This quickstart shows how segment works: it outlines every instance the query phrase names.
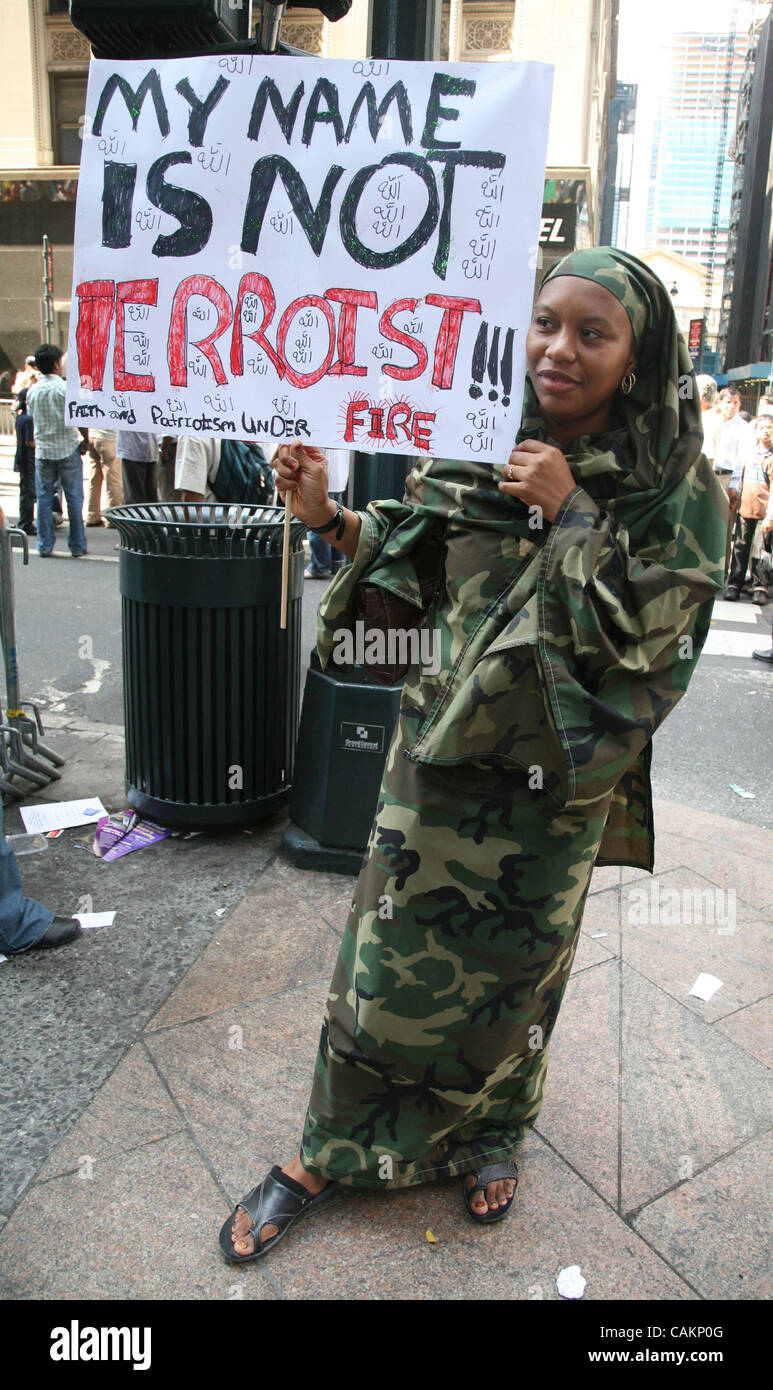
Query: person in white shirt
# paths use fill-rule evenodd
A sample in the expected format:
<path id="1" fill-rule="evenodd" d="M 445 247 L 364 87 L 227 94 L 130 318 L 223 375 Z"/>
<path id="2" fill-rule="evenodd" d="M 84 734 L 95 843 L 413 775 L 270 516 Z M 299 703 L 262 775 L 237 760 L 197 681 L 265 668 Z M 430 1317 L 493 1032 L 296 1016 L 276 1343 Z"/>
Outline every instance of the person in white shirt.
<path id="1" fill-rule="evenodd" d="M 220 464 L 221 440 L 213 437 L 203 437 L 179 436 L 177 443 L 174 480 L 175 491 L 179 491 L 182 502 L 215 504 L 217 500 L 211 485 L 216 479 Z"/>
<path id="2" fill-rule="evenodd" d="M 224 501 L 222 487 L 218 498 L 214 489 L 220 470 L 222 454 L 222 440 L 216 437 L 190 436 L 180 436 L 177 441 L 174 475 L 174 486 L 182 502 L 214 504 Z M 259 496 L 265 489 L 268 501 L 273 493 L 270 470 L 264 470 L 266 456 L 264 448 L 256 441 L 244 441 L 234 440 L 233 444 L 239 447 L 242 465 L 254 478 L 254 484 Z M 239 493 L 235 492 L 233 500 L 239 500 Z"/>
<path id="3" fill-rule="evenodd" d="M 756 442 L 753 427 L 740 416 L 741 396 L 735 387 L 726 387 L 719 393 L 719 402 L 725 422 L 719 433 L 714 469 L 729 498 L 731 509 L 735 509 L 739 500 L 742 472 L 748 456 L 753 452 Z"/>
<path id="4" fill-rule="evenodd" d="M 701 419 L 704 435 L 703 452 L 713 465 L 715 461 L 719 433 L 724 423 L 724 418 L 717 404 L 717 386 L 713 377 L 705 375 L 698 375 L 696 379 L 700 394 L 701 412 Z"/>

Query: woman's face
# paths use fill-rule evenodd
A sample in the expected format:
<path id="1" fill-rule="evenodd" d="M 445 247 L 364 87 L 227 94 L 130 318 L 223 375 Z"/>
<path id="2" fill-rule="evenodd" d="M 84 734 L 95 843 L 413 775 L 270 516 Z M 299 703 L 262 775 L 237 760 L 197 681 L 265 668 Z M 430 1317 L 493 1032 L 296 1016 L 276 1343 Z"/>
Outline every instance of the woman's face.
<path id="1" fill-rule="evenodd" d="M 542 412 L 551 434 L 561 444 L 579 435 L 596 433 L 609 429 L 612 401 L 624 376 L 634 370 L 636 364 L 630 320 L 621 303 L 603 286 L 578 277 L 559 276 L 547 282 L 540 293 L 526 340 L 526 352 L 531 378 Z"/>

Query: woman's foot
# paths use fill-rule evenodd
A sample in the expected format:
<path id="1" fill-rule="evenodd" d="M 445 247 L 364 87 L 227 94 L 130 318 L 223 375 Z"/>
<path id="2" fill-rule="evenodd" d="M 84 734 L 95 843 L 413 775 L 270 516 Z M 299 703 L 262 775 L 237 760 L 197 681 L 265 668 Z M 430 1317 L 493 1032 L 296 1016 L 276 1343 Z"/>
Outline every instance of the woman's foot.
<path id="1" fill-rule="evenodd" d="M 254 1253 L 255 1243 L 252 1234 L 252 1220 L 243 1207 L 238 1206 L 232 1228 L 232 1240 L 234 1252 L 239 1255 L 244 1256 Z M 315 1195 L 328 1185 L 327 1180 L 308 1173 L 301 1165 L 298 1152 L 293 1158 L 281 1171 Z M 260 1231 L 261 1244 L 266 1242 L 278 1233 L 278 1228 L 270 1223 L 263 1226 Z"/>
<path id="2" fill-rule="evenodd" d="M 515 1179 L 508 1178 L 491 1182 L 486 1187 L 485 1192 L 479 1191 L 470 1200 L 470 1205 L 476 1215 L 485 1216 L 488 1211 L 495 1211 L 501 1209 L 514 1195 L 517 1184 Z M 478 1175 L 471 1173 L 465 1176 L 465 1185 L 468 1191 L 474 1187 L 478 1179 Z"/>

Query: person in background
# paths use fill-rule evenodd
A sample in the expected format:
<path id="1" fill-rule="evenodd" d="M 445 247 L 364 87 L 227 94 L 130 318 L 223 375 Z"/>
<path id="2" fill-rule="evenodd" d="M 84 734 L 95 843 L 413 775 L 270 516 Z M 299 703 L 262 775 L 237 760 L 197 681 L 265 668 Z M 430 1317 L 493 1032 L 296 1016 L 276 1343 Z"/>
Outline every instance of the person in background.
<path id="1" fill-rule="evenodd" d="M 760 397 L 757 409 L 757 419 L 761 416 L 773 416 L 773 396 L 769 395 L 764 395 Z"/>
<path id="2" fill-rule="evenodd" d="M 701 420 L 704 436 L 704 442 L 703 451 L 713 466 L 715 461 L 719 431 L 725 421 L 718 407 L 717 396 L 717 386 L 713 377 L 704 374 L 697 376 L 696 380 L 700 392 Z"/>
<path id="3" fill-rule="evenodd" d="M 751 427 L 741 416 L 741 396 L 735 387 L 726 387 L 720 392 L 718 400 L 723 422 L 717 436 L 716 456 L 714 462 L 714 471 L 728 498 L 729 508 L 725 566 L 725 581 L 728 574 L 732 542 L 735 533 L 742 475 L 746 459 L 754 445 L 754 433 Z"/>
<path id="4" fill-rule="evenodd" d="M 50 949 L 65 945 L 79 936 L 82 929 L 77 919 L 58 916 L 35 900 L 23 895 L 19 871 L 15 856 L 3 835 L 2 802 L 0 797 L 0 951 L 5 955 L 13 955 L 36 949 Z"/>
<path id="5" fill-rule="evenodd" d="M 86 553 L 87 546 L 82 514 L 83 504 L 83 471 L 82 456 L 88 446 L 88 430 L 71 427 L 65 420 L 65 383 L 63 377 L 62 350 L 54 344 L 42 344 L 35 353 L 35 365 L 42 378 L 27 390 L 27 406 L 34 425 L 38 519 L 37 549 L 41 557 L 50 556 L 54 546 L 54 530 L 52 507 L 56 481 L 60 480 L 66 497 L 69 522 L 68 546 L 74 559 Z"/>
<path id="6" fill-rule="evenodd" d="M 121 462 L 124 504 L 129 505 L 158 502 L 157 475 L 158 451 L 158 439 L 155 434 L 131 431 L 118 431 L 116 441 L 116 452 Z"/>
<path id="7" fill-rule="evenodd" d="M 731 509 L 735 509 L 738 503 L 740 479 L 745 462 L 755 443 L 754 433 L 750 424 L 741 417 L 741 396 L 735 387 L 724 387 L 719 394 L 719 403 L 723 418 L 723 423 L 718 435 L 714 469 L 729 498 Z"/>
<path id="8" fill-rule="evenodd" d="M 183 503 L 225 504 L 231 501 L 248 505 L 266 505 L 273 494 L 273 478 L 262 448 L 254 441 L 235 440 L 201 436 L 180 436 L 177 441 L 174 482 Z"/>
<path id="9" fill-rule="evenodd" d="M 311 558 L 309 566 L 305 571 L 305 577 L 311 579 L 328 579 L 346 564 L 346 557 L 339 551 L 335 549 L 319 534 L 310 530 L 308 536 Z M 329 449 L 324 451 L 327 460 L 329 498 L 342 505 L 348 484 L 350 463 L 350 452 L 344 449 Z"/>
<path id="10" fill-rule="evenodd" d="M 773 569 L 770 560 L 770 554 L 773 547 L 773 487 L 771 487 L 767 511 L 762 523 L 764 543 L 767 548 L 767 573 L 770 574 Z M 773 666 L 773 629 L 771 635 L 771 646 L 767 649 L 755 649 L 752 654 L 754 658 Z"/>
<path id="11" fill-rule="evenodd" d="M 12 388 L 12 394 L 18 397 L 21 390 L 28 390 L 34 383 L 40 379 L 40 374 L 35 365 L 35 359 L 33 355 L 29 355 L 25 360 L 24 368 L 17 373 L 13 382 Z"/>
<path id="12" fill-rule="evenodd" d="M 170 503 L 180 501 L 179 493 L 175 486 L 174 481 L 178 439 L 173 436 L 164 436 L 161 440 L 159 447 L 158 476 L 158 493 L 160 502 Z"/>
<path id="13" fill-rule="evenodd" d="M 23 387 L 18 396 L 17 411 L 15 422 L 16 446 L 14 465 L 14 471 L 19 474 L 19 504 L 18 527 L 29 536 L 37 536 L 37 530 L 34 524 L 35 485 L 35 451 L 33 421 L 26 408 L 27 389 Z"/>
<path id="14" fill-rule="evenodd" d="M 771 481 L 773 477 L 773 417 L 759 416 L 755 423 L 756 441 L 754 449 L 747 459 L 739 484 L 740 500 L 727 584 L 723 596 L 728 601 L 737 601 L 744 586 L 755 535 L 761 522 L 765 519 L 770 499 Z M 763 582 L 759 567 L 759 557 L 751 558 L 751 569 L 754 601 L 764 605 L 767 601 L 767 584 Z"/>
<path id="15" fill-rule="evenodd" d="M 120 461 L 117 457 L 116 434 L 113 430 L 90 427 L 89 432 L 88 465 L 88 478 L 86 498 L 86 526 L 110 525 L 102 518 L 102 489 L 104 484 L 108 508 L 117 507 L 123 504 L 122 470 Z"/>

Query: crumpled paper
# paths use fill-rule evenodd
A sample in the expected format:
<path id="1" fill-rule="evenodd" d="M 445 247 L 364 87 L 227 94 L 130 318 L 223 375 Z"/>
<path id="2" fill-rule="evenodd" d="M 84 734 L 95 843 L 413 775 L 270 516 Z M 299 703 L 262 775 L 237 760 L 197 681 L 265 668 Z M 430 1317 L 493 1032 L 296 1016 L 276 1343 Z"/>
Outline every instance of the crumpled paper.
<path id="1" fill-rule="evenodd" d="M 586 1281 L 582 1275 L 579 1266 L 573 1265 L 560 1270 L 556 1282 L 558 1291 L 561 1296 L 568 1299 L 578 1299 L 582 1298 L 586 1288 Z"/>

